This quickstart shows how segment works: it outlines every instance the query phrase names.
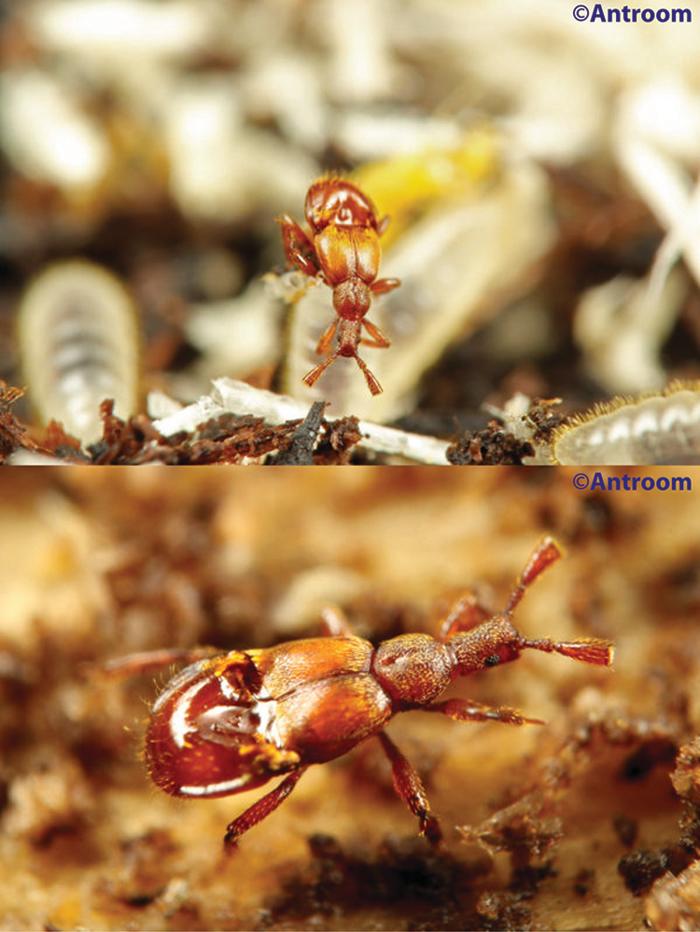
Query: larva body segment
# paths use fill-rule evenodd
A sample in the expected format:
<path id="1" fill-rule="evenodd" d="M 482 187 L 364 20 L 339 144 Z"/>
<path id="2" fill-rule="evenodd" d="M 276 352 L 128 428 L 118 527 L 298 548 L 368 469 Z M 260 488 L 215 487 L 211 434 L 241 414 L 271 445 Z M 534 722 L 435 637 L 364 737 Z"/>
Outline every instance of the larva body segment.
<path id="1" fill-rule="evenodd" d="M 574 418 L 557 430 L 552 443 L 552 461 L 559 465 L 676 465 L 700 462 L 700 383 L 671 383 L 666 392 L 634 400 L 622 398 L 597 406 L 585 414 Z"/>
<path id="2" fill-rule="evenodd" d="M 55 263 L 31 281 L 22 299 L 18 314 L 19 343 L 23 374 L 33 406 L 43 424 L 51 420 L 59 421 L 66 431 L 86 445 L 98 439 L 102 433 L 99 406 L 107 398 L 114 399 L 114 412 L 123 418 L 133 414 L 136 408 L 139 376 L 139 342 L 137 318 L 131 298 L 117 278 L 98 265 L 79 260 Z"/>

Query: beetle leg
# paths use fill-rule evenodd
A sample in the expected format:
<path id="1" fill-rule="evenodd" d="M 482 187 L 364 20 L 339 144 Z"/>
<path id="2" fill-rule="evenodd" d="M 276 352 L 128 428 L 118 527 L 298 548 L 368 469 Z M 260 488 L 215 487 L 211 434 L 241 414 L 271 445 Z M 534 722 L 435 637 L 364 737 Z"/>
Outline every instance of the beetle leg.
<path id="1" fill-rule="evenodd" d="M 221 649 L 212 647 L 200 647 L 198 648 L 179 648 L 155 650 L 136 653 L 113 659 L 99 665 L 88 665 L 88 672 L 99 671 L 104 674 L 118 678 L 122 678 L 155 672 L 178 663 L 190 664 L 195 662 L 221 653 Z"/>
<path id="2" fill-rule="evenodd" d="M 320 338 L 315 350 L 316 354 L 320 355 L 324 355 L 329 348 L 336 331 L 338 323 L 337 317 L 329 326 Z"/>
<path id="3" fill-rule="evenodd" d="M 285 255 L 289 263 L 311 277 L 315 277 L 320 272 L 320 266 L 314 246 L 311 240 L 299 224 L 294 221 L 289 215 L 285 214 L 275 219 L 281 228 Z"/>
<path id="4" fill-rule="evenodd" d="M 275 810 L 289 795 L 307 768 L 303 767 L 292 772 L 276 787 L 247 809 L 227 826 L 224 842 L 225 847 L 229 852 L 235 848 L 240 837 L 246 832 L 260 822 Z"/>
<path id="5" fill-rule="evenodd" d="M 386 278 L 375 280 L 370 287 L 371 292 L 375 295 L 381 295 L 390 292 L 401 285 L 401 280 L 397 278 Z"/>
<path id="6" fill-rule="evenodd" d="M 419 819 L 420 831 L 434 847 L 442 841 L 442 832 L 437 818 L 432 814 L 429 801 L 423 784 L 418 774 L 412 765 L 385 732 L 380 732 L 377 736 L 391 764 L 394 787 L 397 793 L 413 814 Z"/>
<path id="7" fill-rule="evenodd" d="M 459 721 L 466 721 L 481 722 L 496 721 L 507 724 L 519 725 L 526 724 L 546 724 L 541 720 L 526 717 L 518 710 L 505 706 L 493 707 L 467 699 L 456 698 L 424 706 L 421 711 L 437 712 Z"/>
<path id="8" fill-rule="evenodd" d="M 389 340 L 385 337 L 379 328 L 364 318 L 362 324 L 370 334 L 371 340 L 365 339 L 361 340 L 361 344 L 376 348 L 388 348 L 391 344 Z"/>
<path id="9" fill-rule="evenodd" d="M 344 637 L 353 636 L 353 630 L 344 612 L 336 605 L 325 607 L 321 613 L 321 620 L 323 632 L 326 636 L 337 637 L 342 636 Z"/>
<path id="10" fill-rule="evenodd" d="M 386 215 L 377 222 L 377 233 L 380 237 L 387 229 L 391 220 L 390 216 Z"/>
<path id="11" fill-rule="evenodd" d="M 457 633 L 467 631 L 488 620 L 492 614 L 480 604 L 474 592 L 469 589 L 455 601 L 440 627 L 438 638 L 442 641 L 448 640 Z"/>

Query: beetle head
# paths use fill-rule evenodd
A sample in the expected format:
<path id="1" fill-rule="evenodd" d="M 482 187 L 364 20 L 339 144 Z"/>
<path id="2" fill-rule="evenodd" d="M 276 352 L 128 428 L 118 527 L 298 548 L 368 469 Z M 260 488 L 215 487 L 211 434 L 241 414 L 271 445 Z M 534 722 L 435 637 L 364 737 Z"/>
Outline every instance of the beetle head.
<path id="1" fill-rule="evenodd" d="M 362 191 L 350 182 L 341 178 L 328 177 L 320 179 L 309 188 L 305 203 L 305 216 L 314 233 L 318 233 L 331 223 L 338 226 L 357 226 L 377 228 L 377 216 L 373 203 Z"/>

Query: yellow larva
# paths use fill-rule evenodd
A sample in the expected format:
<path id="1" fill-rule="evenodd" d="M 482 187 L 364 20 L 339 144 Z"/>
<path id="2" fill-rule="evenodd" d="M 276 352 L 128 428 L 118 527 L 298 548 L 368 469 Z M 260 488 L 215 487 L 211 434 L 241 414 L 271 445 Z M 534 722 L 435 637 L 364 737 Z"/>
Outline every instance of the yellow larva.
<path id="1" fill-rule="evenodd" d="M 43 424 L 53 419 L 61 423 L 66 431 L 86 445 L 101 437 L 100 404 L 106 398 L 114 399 L 116 414 L 124 418 L 134 413 L 137 405 L 139 373 L 139 332 L 136 313 L 128 293 L 116 277 L 99 266 L 82 260 L 58 262 L 39 274 L 29 285 L 22 298 L 18 313 L 18 335 L 23 374 L 32 404 Z"/>
<path id="2" fill-rule="evenodd" d="M 637 399 L 620 398 L 595 406 L 591 411 L 573 418 L 559 428 L 555 434 L 551 447 L 553 462 L 560 465 L 672 465 L 700 463 L 700 382 L 673 382 L 663 393 L 645 396 Z"/>

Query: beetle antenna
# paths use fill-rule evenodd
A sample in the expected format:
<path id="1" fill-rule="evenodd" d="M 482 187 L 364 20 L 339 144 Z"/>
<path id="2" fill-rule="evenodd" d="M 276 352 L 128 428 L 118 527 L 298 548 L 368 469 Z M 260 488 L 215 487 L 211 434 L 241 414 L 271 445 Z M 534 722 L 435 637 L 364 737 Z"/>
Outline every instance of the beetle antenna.
<path id="1" fill-rule="evenodd" d="M 520 649 L 528 648 L 550 653 L 555 652 L 579 661 L 602 666 L 610 666 L 613 660 L 614 648 L 612 642 L 601 639 L 583 639 L 561 642 L 544 639 L 529 640 L 521 637 L 518 643 Z M 504 613 L 509 617 L 522 599 L 529 586 L 551 565 L 562 556 L 562 551 L 552 537 L 545 537 L 532 554 L 512 591 Z"/>
<path id="2" fill-rule="evenodd" d="M 340 354 L 336 351 L 311 370 L 303 377 L 303 381 L 311 388 L 323 373 Z"/>
<path id="3" fill-rule="evenodd" d="M 614 658 L 614 644 L 607 640 L 591 638 L 592 639 L 580 639 L 564 642 L 555 642 L 548 639 L 541 639 L 533 640 L 521 639 L 518 646 L 522 649 L 529 648 L 549 653 L 555 652 L 579 661 L 600 666 L 611 666 Z"/>
<path id="4" fill-rule="evenodd" d="M 355 358 L 366 379 L 367 384 L 372 395 L 380 394 L 383 390 L 380 384 L 368 367 L 364 361 L 359 355 L 355 354 Z"/>
<path id="5" fill-rule="evenodd" d="M 512 591 L 505 609 L 505 614 L 510 615 L 521 601 L 527 590 L 542 572 L 559 559 L 562 555 L 562 551 L 554 539 L 548 536 L 544 538 L 533 552 Z"/>

